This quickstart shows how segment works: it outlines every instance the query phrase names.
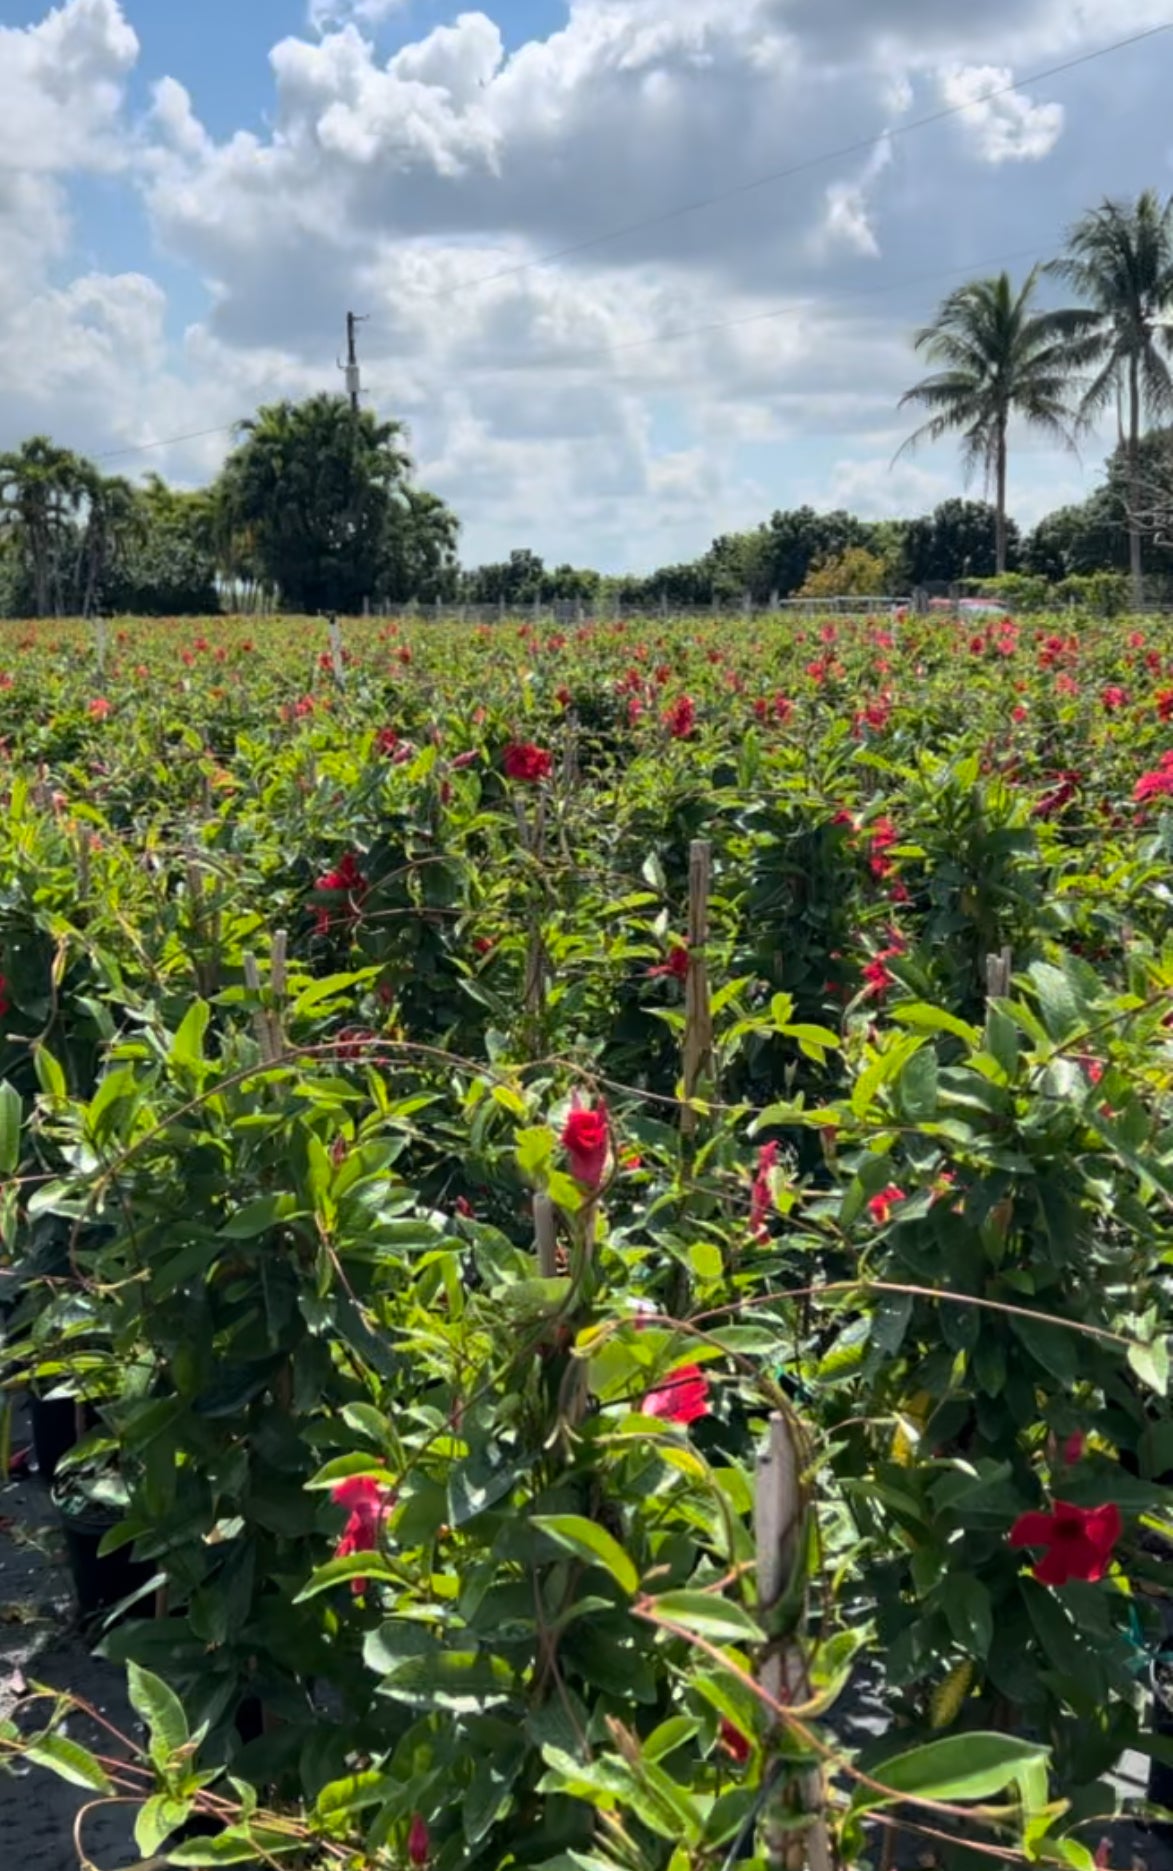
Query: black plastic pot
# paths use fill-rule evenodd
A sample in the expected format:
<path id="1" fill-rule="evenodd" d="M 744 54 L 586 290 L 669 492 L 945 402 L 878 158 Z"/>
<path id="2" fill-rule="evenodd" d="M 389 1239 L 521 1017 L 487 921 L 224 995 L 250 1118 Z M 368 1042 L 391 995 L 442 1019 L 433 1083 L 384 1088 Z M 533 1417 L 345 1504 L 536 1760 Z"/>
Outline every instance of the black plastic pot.
<path id="1" fill-rule="evenodd" d="M 29 1398 L 29 1415 L 34 1453 L 38 1470 L 45 1480 L 52 1482 L 59 1462 L 79 1441 L 77 1422 L 77 1403 L 71 1398 L 45 1400 L 34 1395 Z"/>
<path id="2" fill-rule="evenodd" d="M 1150 1665 L 1150 1685 L 1152 1692 L 1152 1727 L 1155 1734 L 1173 1740 L 1173 1654 L 1164 1651 Z M 1152 1758 L 1149 1768 L 1147 1795 L 1152 1804 L 1173 1811 L 1173 1766 Z M 1165 1840 L 1173 1840 L 1173 1823 L 1154 1820 L 1149 1825 L 1154 1835 Z"/>
<path id="3" fill-rule="evenodd" d="M 94 1507 L 82 1505 L 76 1508 L 58 1501 L 67 1559 L 80 1612 L 85 1619 L 111 1608 L 147 1584 L 157 1569 L 152 1563 L 134 1560 L 129 1544 L 103 1556 L 99 1551 L 102 1539 L 118 1523 L 120 1515 Z"/>

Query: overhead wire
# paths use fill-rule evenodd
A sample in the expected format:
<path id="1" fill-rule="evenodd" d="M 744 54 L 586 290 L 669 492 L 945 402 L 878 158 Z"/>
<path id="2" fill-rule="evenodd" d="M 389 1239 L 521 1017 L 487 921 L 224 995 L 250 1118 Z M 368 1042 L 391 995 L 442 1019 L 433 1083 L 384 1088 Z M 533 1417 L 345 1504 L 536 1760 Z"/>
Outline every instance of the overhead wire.
<path id="1" fill-rule="evenodd" d="M 635 232 L 651 228 L 802 173 L 830 161 L 870 151 L 886 141 L 907 136 L 1013 92 L 1063 74 L 1169 31 L 1173 20 L 1168 20 L 903 124 L 888 127 L 868 137 L 818 153 L 795 164 L 735 184 L 711 194 L 456 285 L 418 296 L 426 301 L 445 298 L 535 270 Z M 803 316 L 798 307 L 788 304 L 606 345 L 568 357 L 555 355 L 546 360 L 527 358 L 488 367 L 503 372 L 547 367 L 572 368 L 610 356 L 754 324 Z M 992 266 L 1003 266 L 1025 258 L 1038 258 L 1034 247 L 994 258 L 912 276 L 839 296 L 854 302 Z M 104 450 L 90 458 L 98 461 L 111 460 L 236 431 L 238 421 L 205 429 Z"/>

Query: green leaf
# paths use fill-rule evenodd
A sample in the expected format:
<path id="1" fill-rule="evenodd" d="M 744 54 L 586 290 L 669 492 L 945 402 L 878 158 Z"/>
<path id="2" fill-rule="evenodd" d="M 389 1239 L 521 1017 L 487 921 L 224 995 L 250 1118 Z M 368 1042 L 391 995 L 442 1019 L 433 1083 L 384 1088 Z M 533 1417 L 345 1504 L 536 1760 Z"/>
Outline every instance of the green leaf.
<path id="1" fill-rule="evenodd" d="M 925 1003 L 910 1003 L 894 1005 L 891 1014 L 893 1021 L 927 1032 L 944 1032 L 962 1040 L 973 1049 L 977 1047 L 981 1039 L 980 1029 L 969 1025 L 948 1012 Z"/>
<path id="2" fill-rule="evenodd" d="M 577 1515 L 535 1516 L 530 1524 L 590 1564 L 599 1564 L 609 1572 L 623 1591 L 631 1595 L 638 1589 L 639 1575 L 632 1561 L 612 1535 L 592 1521 Z"/>
<path id="3" fill-rule="evenodd" d="M 0 1175 L 11 1175 L 17 1170 L 20 1158 L 20 1136 L 23 1112 L 23 1104 L 20 1094 L 10 1082 L 6 1080 L 0 1083 Z"/>
<path id="4" fill-rule="evenodd" d="M 1149 1344 L 1135 1343 L 1130 1345 L 1127 1354 L 1127 1362 L 1139 1379 L 1157 1394 L 1163 1397 L 1168 1393 L 1170 1360 L 1167 1339 L 1158 1339 Z"/>
<path id="5" fill-rule="evenodd" d="M 1045 962 L 1035 962 L 1027 972 L 1038 997 L 1040 1013 L 1049 1038 L 1058 1043 L 1065 1041 L 1083 1025 L 1081 1013 L 1067 976 L 1059 969 Z"/>
<path id="6" fill-rule="evenodd" d="M 147 1800 L 136 1817 L 134 1831 L 137 1848 L 144 1858 L 156 1856 L 162 1843 L 184 1824 L 191 1814 L 193 1803 L 190 1799 L 178 1798 L 159 1793 Z"/>
<path id="7" fill-rule="evenodd" d="M 174 1036 L 169 1055 L 170 1062 L 175 1065 L 193 1067 L 204 1062 L 204 1043 L 210 1016 L 210 1008 L 207 1002 L 197 999 L 188 1010 Z"/>
<path id="8" fill-rule="evenodd" d="M 22 1748 L 24 1756 L 35 1764 L 48 1769 L 70 1784 L 111 1795 L 115 1790 L 105 1771 L 91 1753 L 78 1743 L 61 1734 L 47 1733 Z"/>
<path id="9" fill-rule="evenodd" d="M 314 1571 L 309 1581 L 292 1601 L 296 1604 L 300 1604 L 341 1583 L 359 1579 L 381 1582 L 401 1583 L 400 1574 L 395 1571 L 384 1556 L 376 1552 L 359 1552 L 332 1559 Z"/>
<path id="10" fill-rule="evenodd" d="M 931 1121 L 936 1115 L 938 1106 L 938 1060 L 931 1044 L 920 1048 L 908 1062 L 900 1076 L 897 1088 L 900 1102 L 906 1117 L 914 1123 Z"/>
<path id="11" fill-rule="evenodd" d="M 322 1789 L 315 1802 L 314 1811 L 318 1817 L 325 1818 L 362 1810 L 369 1806 L 381 1803 L 397 1784 L 392 1776 L 380 1770 L 370 1769 L 332 1782 Z"/>
<path id="12" fill-rule="evenodd" d="M 989 1591 L 977 1577 L 969 1574 L 949 1574 L 941 1587 L 941 1599 L 950 1628 L 959 1645 L 970 1654 L 980 1659 L 985 1659 L 992 1642 L 994 1629 L 993 1607 Z"/>
<path id="13" fill-rule="evenodd" d="M 172 1689 L 158 1677 L 132 1660 L 128 1665 L 128 1692 L 132 1706 L 149 1729 L 151 1758 L 158 1765 L 166 1764 L 189 1743 L 189 1729 L 183 1706 Z"/>
<path id="14" fill-rule="evenodd" d="M 243 1240 L 255 1238 L 282 1222 L 287 1222 L 306 1212 L 292 1193 L 284 1192 L 256 1198 L 234 1213 L 220 1231 L 221 1238 L 232 1240 Z"/>
<path id="15" fill-rule="evenodd" d="M 457 1713 L 478 1713 L 512 1699 L 516 1689 L 514 1673 L 502 1658 L 474 1651 L 460 1652 L 444 1651 L 402 1660 L 380 1683 L 378 1693 L 420 1709 L 442 1709 Z"/>
<path id="16" fill-rule="evenodd" d="M 858 1787 L 851 1801 L 852 1810 L 873 1809 L 898 1802 L 903 1797 L 942 1800 L 984 1800 L 1003 1792 L 1024 1771 L 1049 1761 L 1049 1749 L 1002 1734 L 977 1732 L 948 1737 L 913 1749 L 870 1767 L 869 1779 L 888 1790 L 882 1795 L 865 1786 Z"/>
<path id="17" fill-rule="evenodd" d="M 260 1865 L 258 1845 L 252 1842 L 246 1833 L 235 1831 L 208 1838 L 200 1838 L 182 1842 L 168 1852 L 167 1861 L 170 1865 L 189 1866 L 218 1866 L 236 1864 Z M 291 1837 L 278 1843 L 274 1841 L 273 1833 L 267 1832 L 264 1841 L 264 1850 L 271 1856 L 278 1852 L 304 1851 L 304 1840 Z"/>
<path id="18" fill-rule="evenodd" d="M 52 1053 L 42 1044 L 38 1044 L 32 1052 L 37 1079 L 43 1093 L 53 1099 L 65 1099 L 67 1095 L 67 1086 L 64 1070 Z"/>
<path id="19" fill-rule="evenodd" d="M 709 1640 L 757 1643 L 764 1642 L 764 1633 L 750 1613 L 741 1605 L 703 1591 L 685 1589 L 659 1595 L 650 1602 L 661 1617 L 691 1633 Z"/>

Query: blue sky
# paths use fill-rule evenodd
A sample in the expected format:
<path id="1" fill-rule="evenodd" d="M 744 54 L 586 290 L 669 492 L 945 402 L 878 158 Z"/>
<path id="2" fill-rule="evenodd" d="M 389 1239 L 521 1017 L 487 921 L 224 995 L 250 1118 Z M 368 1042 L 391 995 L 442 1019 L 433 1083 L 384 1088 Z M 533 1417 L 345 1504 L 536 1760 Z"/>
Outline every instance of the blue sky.
<path id="1" fill-rule="evenodd" d="M 1059 246 L 1065 225 L 1101 195 L 1173 186 L 1167 100 L 1173 76 L 1173 32 L 1033 84 L 1030 75 L 1162 23 L 1158 0 L 696 0 L 249 0 L 0 0 L 0 447 L 42 429 L 133 474 L 151 466 L 189 484 L 215 473 L 231 422 L 265 400 L 334 386 L 345 310 L 364 310 L 363 369 L 372 406 L 408 419 L 420 474 L 457 508 L 469 561 L 528 544 L 548 558 L 637 568 L 701 552 L 715 534 L 803 500 L 879 514 L 920 512 L 962 486 L 956 452 L 947 445 L 891 465 L 906 428 L 895 404 L 918 370 L 909 336 L 968 270 L 1024 269 Z M 1108 436 L 1072 456 L 1028 436 L 1014 438 L 1010 503 L 1024 523 L 1093 486 Z M 843 146 L 946 107 L 948 122 L 836 156 Z M 641 226 L 548 265 L 547 254 L 635 222 Z M 743 185 L 825 154 L 829 158 L 763 187 Z M 677 209 L 723 190 L 725 199 L 695 213 Z"/>

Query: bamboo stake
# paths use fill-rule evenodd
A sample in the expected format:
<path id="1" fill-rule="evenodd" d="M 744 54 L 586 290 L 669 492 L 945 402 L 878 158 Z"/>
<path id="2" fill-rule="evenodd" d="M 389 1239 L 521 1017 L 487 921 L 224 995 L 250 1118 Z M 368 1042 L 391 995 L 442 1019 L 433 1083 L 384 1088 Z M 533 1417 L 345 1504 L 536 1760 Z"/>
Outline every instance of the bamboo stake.
<path id="1" fill-rule="evenodd" d="M 989 1001 L 1009 996 L 1013 967 L 1013 953 L 1010 947 L 1004 946 L 999 955 L 987 955 L 986 966 L 987 996 Z"/>
<path id="2" fill-rule="evenodd" d="M 687 1103 L 695 1094 L 702 1078 L 711 1066 L 712 1044 L 712 1022 L 706 952 L 709 930 L 712 847 L 708 840 L 695 840 L 690 847 L 688 942 L 688 972 L 686 980 L 686 1021 L 683 1045 L 683 1090 L 685 1105 L 681 1113 L 681 1134 L 691 1135 L 696 1129 L 696 1114 Z"/>
<path id="3" fill-rule="evenodd" d="M 271 1035 L 265 1009 L 258 1004 L 251 1015 L 254 1032 L 263 1062 L 267 1065 L 274 1062 Z M 259 998 L 261 991 L 261 984 L 259 970 L 255 955 L 248 953 L 243 956 L 243 969 L 246 986 L 251 994 Z"/>
<path id="4" fill-rule="evenodd" d="M 801 1557 L 805 1514 L 800 1455 L 793 1425 L 780 1411 L 770 1416 L 767 1444 L 758 1457 L 755 1502 L 758 1611 L 766 1626 L 794 1582 L 795 1568 Z M 799 1774 L 793 1783 L 774 1785 L 766 1806 L 765 1856 L 772 1871 L 833 1871 L 833 1856 L 826 1818 L 822 1770 L 816 1766 Z M 759 1666 L 758 1680 L 768 1695 L 783 1707 L 810 1700 L 809 1676 L 797 1627 L 787 1635 L 771 1636 Z M 787 1820 L 795 1811 L 812 1816 L 800 1827 Z M 777 1731 L 781 1719 L 772 1713 L 768 1725 Z"/>
<path id="5" fill-rule="evenodd" d="M 535 1233 L 535 1247 L 540 1278 L 554 1278 L 557 1272 L 557 1249 L 556 1220 L 554 1206 L 548 1195 L 535 1195 L 533 1205 Z"/>
<path id="6" fill-rule="evenodd" d="M 341 629 L 336 616 L 330 615 L 329 623 L 330 646 L 334 678 L 339 688 L 345 690 L 346 680 Z"/>

